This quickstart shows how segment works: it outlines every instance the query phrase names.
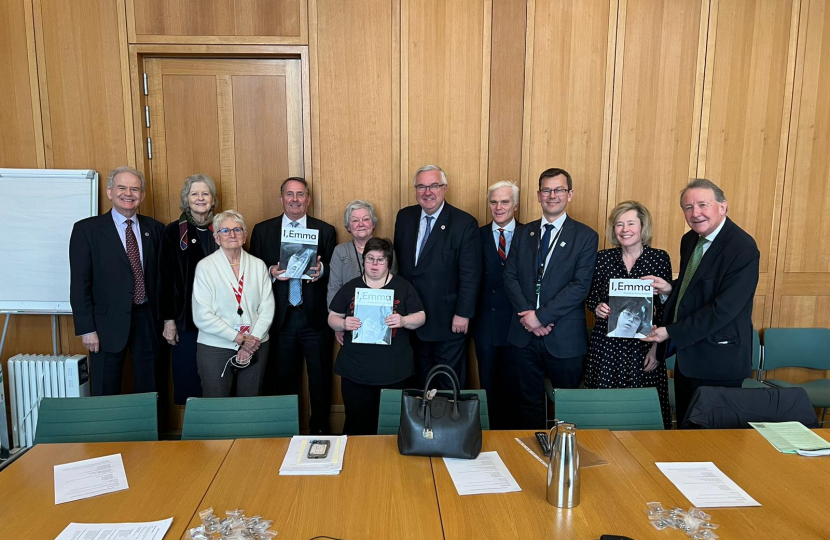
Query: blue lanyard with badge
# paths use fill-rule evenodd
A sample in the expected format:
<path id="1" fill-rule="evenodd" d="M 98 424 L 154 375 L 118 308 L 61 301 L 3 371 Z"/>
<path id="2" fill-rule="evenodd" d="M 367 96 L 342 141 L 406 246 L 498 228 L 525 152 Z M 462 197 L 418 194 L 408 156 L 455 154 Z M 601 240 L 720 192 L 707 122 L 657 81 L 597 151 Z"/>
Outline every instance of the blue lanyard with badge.
<path id="1" fill-rule="evenodd" d="M 542 279 L 543 279 L 549 258 L 561 234 L 563 228 L 561 225 L 553 238 L 549 243 L 544 253 L 542 250 L 542 234 L 537 242 L 537 252 L 538 268 L 535 292 L 536 292 L 536 308 L 539 309 L 540 300 Z"/>

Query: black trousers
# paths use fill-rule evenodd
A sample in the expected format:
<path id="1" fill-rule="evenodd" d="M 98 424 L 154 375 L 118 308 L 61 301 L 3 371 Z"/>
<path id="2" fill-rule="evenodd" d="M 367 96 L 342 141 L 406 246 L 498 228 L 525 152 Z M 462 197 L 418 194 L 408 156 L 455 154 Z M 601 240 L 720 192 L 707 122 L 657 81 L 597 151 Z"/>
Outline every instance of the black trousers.
<path id="1" fill-rule="evenodd" d="M 273 371 L 276 395 L 300 394 L 302 360 L 305 356 L 309 388 L 311 411 L 309 426 L 311 434 L 330 433 L 329 422 L 332 387 L 332 358 L 333 334 L 330 328 L 314 329 L 309 325 L 305 309 L 288 308 L 282 328 L 270 335 L 277 335 L 277 346 L 272 345 L 269 360 L 269 368 Z"/>
<path id="2" fill-rule="evenodd" d="M 397 383 L 382 385 L 365 385 L 341 376 L 341 391 L 346 415 L 343 433 L 347 435 L 377 435 L 381 389 L 401 389 L 406 388 L 406 380 Z"/>
<path id="3" fill-rule="evenodd" d="M 178 405 L 185 405 L 188 397 L 202 397 L 202 386 L 196 360 L 198 330 L 193 332 L 180 327 L 178 329 L 179 342 L 174 346 L 170 347 L 172 354 L 172 373 L 174 389 L 174 403 Z"/>
<path id="4" fill-rule="evenodd" d="M 475 348 L 481 389 L 486 390 L 491 429 L 515 429 L 519 426 L 518 413 L 519 415 L 517 384 L 515 369 L 512 359 L 512 348 L 508 346 L 498 346 L 484 343 L 479 340 L 475 340 Z"/>
<path id="5" fill-rule="evenodd" d="M 574 389 L 578 387 L 582 377 L 583 356 L 565 358 L 555 357 L 548 352 L 541 337 L 533 336 L 529 344 L 523 348 L 513 347 L 513 358 L 518 379 L 520 418 L 519 429 L 539 429 L 545 427 L 545 411 L 547 398 L 545 394 L 544 385 L 545 377 L 549 378 L 555 388 Z"/>
<path id="6" fill-rule="evenodd" d="M 679 428 L 682 424 L 688 411 L 688 407 L 695 391 L 700 387 L 705 386 L 711 386 L 737 388 L 741 387 L 744 379 L 722 380 L 691 378 L 683 375 L 679 367 L 676 363 L 674 373 L 677 427 Z"/>
<path id="7" fill-rule="evenodd" d="M 129 349 L 134 370 L 134 393 L 156 392 L 156 369 L 160 347 L 160 330 L 156 324 L 149 303 L 139 305 L 134 305 L 131 312 L 130 331 L 126 345 L 122 350 L 114 352 L 100 350 L 96 353 L 90 353 L 92 393 L 95 396 L 121 394 L 122 379 L 124 360 Z"/>
<path id="8" fill-rule="evenodd" d="M 423 388 L 426 382 L 426 378 L 430 370 L 438 364 L 447 364 L 455 371 L 462 389 L 466 388 L 466 371 L 467 365 L 466 356 L 466 334 L 458 334 L 456 338 L 445 341 L 423 341 L 418 338 L 415 332 L 410 332 L 410 340 L 414 351 L 415 367 L 414 383 L 416 388 Z M 443 389 L 452 389 L 452 384 L 447 376 L 437 376 L 433 381 L 432 388 Z"/>
<path id="9" fill-rule="evenodd" d="M 209 398 L 226 397 L 253 397 L 261 395 L 263 376 L 267 362 L 270 340 L 260 343 L 259 348 L 252 357 L 249 365 L 244 368 L 236 368 L 228 362 L 232 357 L 238 354 L 238 350 L 221 348 L 201 344 L 197 344 L 197 363 L 202 382 L 202 389 L 205 397 Z"/>

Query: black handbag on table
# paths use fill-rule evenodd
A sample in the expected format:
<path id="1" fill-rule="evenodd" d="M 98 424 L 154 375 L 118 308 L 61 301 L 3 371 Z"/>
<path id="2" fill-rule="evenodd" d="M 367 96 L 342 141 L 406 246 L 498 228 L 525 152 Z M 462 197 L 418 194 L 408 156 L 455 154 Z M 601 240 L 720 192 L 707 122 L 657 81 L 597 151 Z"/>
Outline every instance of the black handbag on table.
<path id="1" fill-rule="evenodd" d="M 399 452 L 403 455 L 475 459 L 480 454 L 482 443 L 482 432 L 480 418 L 480 404 L 477 394 L 459 394 L 459 384 L 456 374 L 449 366 L 442 364 L 434 367 L 429 373 L 423 391 L 412 389 L 403 390 L 400 425 L 397 439 Z M 438 375 L 450 377 L 453 387 L 452 394 L 439 394 L 429 388 L 432 379 Z"/>

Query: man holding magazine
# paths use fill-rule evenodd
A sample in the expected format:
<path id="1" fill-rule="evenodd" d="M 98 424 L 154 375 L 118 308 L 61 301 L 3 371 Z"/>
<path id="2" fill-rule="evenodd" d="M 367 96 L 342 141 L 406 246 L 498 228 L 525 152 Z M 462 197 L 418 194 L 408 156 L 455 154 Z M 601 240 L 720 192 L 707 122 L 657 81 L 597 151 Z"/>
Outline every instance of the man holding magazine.
<path id="1" fill-rule="evenodd" d="M 302 357 L 306 358 L 311 406 L 310 434 L 328 434 L 331 397 L 331 364 L 333 336 L 326 324 L 327 310 L 326 301 L 328 277 L 326 273 L 336 242 L 334 226 L 306 214 L 311 197 L 306 179 L 291 176 L 282 183 L 280 193 L 284 214 L 257 224 L 252 231 L 250 253 L 263 260 L 269 268 L 274 290 L 275 310 L 271 335 L 278 340 L 270 349 L 265 379 L 265 393 L 271 395 L 299 394 Z"/>

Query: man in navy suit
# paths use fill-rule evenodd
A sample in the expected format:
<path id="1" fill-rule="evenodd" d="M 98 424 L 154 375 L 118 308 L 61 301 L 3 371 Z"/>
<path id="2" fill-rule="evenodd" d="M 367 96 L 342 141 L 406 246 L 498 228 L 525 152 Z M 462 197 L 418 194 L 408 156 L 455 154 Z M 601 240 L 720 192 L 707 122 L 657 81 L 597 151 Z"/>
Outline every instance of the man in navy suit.
<path id="1" fill-rule="evenodd" d="M 134 388 L 136 392 L 156 391 L 156 368 L 160 345 L 161 327 L 159 323 L 157 298 L 158 262 L 157 254 L 164 226 L 154 219 L 137 214 L 140 203 L 144 200 L 146 183 L 142 173 L 129 167 L 119 167 L 109 173 L 106 194 L 113 204 L 112 212 L 79 221 L 74 225 L 69 244 L 70 275 L 70 297 L 76 334 L 90 352 L 92 395 L 112 395 L 120 393 L 124 359 L 129 349 L 134 367 Z"/>
<path id="2" fill-rule="evenodd" d="M 521 231 L 522 226 L 514 217 L 519 198 L 519 187 L 512 182 L 502 181 L 489 186 L 487 196 L 493 221 L 479 229 L 483 255 L 482 260 L 483 274 L 475 323 L 474 340 L 481 388 L 487 392 L 490 424 L 493 429 L 506 429 L 512 427 L 515 420 L 511 404 L 516 402 L 513 390 L 515 374 L 510 361 L 510 348 L 507 338 L 508 330 L 513 312 L 505 291 L 503 277 L 505 262 L 510 249 L 514 234 Z"/>
<path id="3" fill-rule="evenodd" d="M 584 301 L 590 289 L 597 254 L 598 234 L 591 228 L 566 216 L 566 207 L 574 195 L 571 175 L 563 169 L 551 168 L 540 174 L 537 197 L 543 212 L 542 219 L 527 224 L 520 233 L 514 235 L 504 274 L 505 290 L 514 310 L 509 328 L 508 341 L 513 347 L 514 362 L 518 375 L 522 429 L 535 429 L 544 425 L 545 407 L 544 378 L 548 377 L 555 388 L 578 388 L 582 374 L 583 357 L 587 351 L 587 334 Z"/>
<path id="4" fill-rule="evenodd" d="M 751 372 L 753 299 L 759 278 L 759 251 L 753 238 L 726 216 L 728 203 L 722 190 L 708 179 L 693 179 L 681 193 L 681 206 L 690 229 L 682 238 L 680 273 L 677 280 L 670 283 L 654 276 L 644 277 L 654 280 L 653 287 L 662 295 L 667 295 L 664 313 L 665 327 L 656 327 L 644 340 L 664 343 L 668 338 L 676 349 L 675 385 L 677 421 L 679 426 L 685 417 L 688 405 L 696 389 L 702 386 L 740 387 Z"/>
<path id="5" fill-rule="evenodd" d="M 401 209 L 396 218 L 394 246 L 399 259 L 399 274 L 416 288 L 425 308 L 427 322 L 411 334 L 416 363 L 416 384 L 423 386 L 429 369 L 438 364 L 448 364 L 454 369 L 463 388 L 466 380 L 466 338 L 470 320 L 475 314 L 481 278 L 481 246 L 476 218 L 444 201 L 448 182 L 443 171 L 435 165 L 427 165 L 416 171 L 413 181 L 418 204 Z M 437 378 L 436 387 L 449 388 L 446 378 Z"/>
<path id="6" fill-rule="evenodd" d="M 326 302 L 328 276 L 326 272 L 336 244 L 336 234 L 333 226 L 306 214 L 311 198 L 307 181 L 299 177 L 290 177 L 281 184 L 280 193 L 284 214 L 255 225 L 251 237 L 251 254 L 263 260 L 268 267 L 272 278 L 275 301 L 275 313 L 270 335 L 277 338 L 278 347 L 271 345 L 265 379 L 267 394 L 300 394 L 300 374 L 303 355 L 306 361 L 311 409 L 309 425 L 311 434 L 330 433 L 329 422 L 331 403 L 333 334 L 327 323 L 328 312 Z M 312 280 L 293 279 L 282 277 L 286 270 L 287 261 L 280 260 L 282 231 L 283 227 L 291 227 L 318 230 L 317 261 L 311 270 Z"/>

